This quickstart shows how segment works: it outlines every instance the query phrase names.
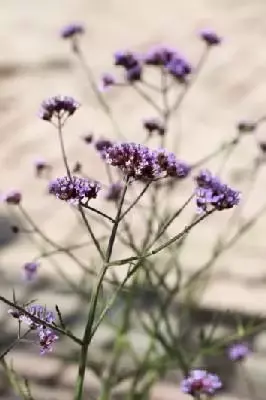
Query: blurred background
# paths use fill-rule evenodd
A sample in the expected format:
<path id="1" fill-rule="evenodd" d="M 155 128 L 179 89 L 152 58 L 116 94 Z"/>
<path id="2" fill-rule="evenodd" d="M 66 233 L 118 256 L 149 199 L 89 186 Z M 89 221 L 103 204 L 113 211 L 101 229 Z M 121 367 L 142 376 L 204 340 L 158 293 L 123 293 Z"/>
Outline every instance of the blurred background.
<path id="1" fill-rule="evenodd" d="M 265 0 L 189 0 L 185 1 L 169 0 L 58 0 L 54 2 L 35 0 L 0 0 L 0 191 L 16 188 L 23 192 L 25 208 L 46 233 L 59 242 L 67 244 L 80 237 L 75 218 L 45 196 L 46 182 L 34 178 L 33 161 L 40 156 L 52 163 L 58 174 L 63 171 L 53 127 L 38 119 L 37 114 L 42 99 L 58 94 L 71 95 L 83 104 L 76 116 L 67 125 L 65 138 L 70 160 L 73 165 L 78 160 L 87 165 L 88 174 L 100 179 L 105 176 L 100 159 L 93 151 L 85 150 L 81 136 L 92 131 L 98 136 L 112 136 L 108 119 L 104 116 L 88 86 L 83 73 L 71 53 L 69 44 L 61 39 L 59 33 L 62 26 L 72 22 L 82 22 L 86 29 L 86 34 L 82 39 L 82 48 L 97 80 L 104 72 L 112 70 L 112 53 L 123 48 L 144 51 L 155 44 L 167 44 L 177 47 L 193 63 L 197 62 L 203 48 L 196 35 L 201 28 L 211 27 L 223 37 L 223 45 L 213 51 L 197 83 L 183 105 L 182 110 L 173 121 L 171 135 L 175 135 L 176 128 L 182 132 L 179 148 L 182 158 L 192 161 L 208 153 L 223 141 L 232 137 L 237 122 L 242 119 L 257 119 L 266 113 L 266 56 L 265 47 L 266 27 L 265 23 L 266 5 Z M 265 238 L 266 220 L 262 217 L 248 235 L 217 265 L 213 278 L 203 296 L 202 303 L 206 314 L 210 309 L 225 312 L 229 309 L 244 314 L 246 318 L 262 318 L 265 312 L 266 257 Z M 77 369 L 70 359 L 67 367 L 56 354 L 40 360 L 39 355 L 26 344 L 22 344 L 11 355 L 17 370 L 33 380 L 42 399 L 71 399 L 71 389 Z M 36 254 L 36 245 L 12 233 L 9 226 L 19 224 L 19 216 L 0 205 L 0 242 L 1 294 L 12 297 L 12 287 L 16 289 L 17 296 L 23 298 L 25 290 L 20 279 L 21 265 Z M 31 288 L 31 296 L 48 305 L 60 304 L 61 309 L 72 323 L 81 305 L 57 281 L 54 262 L 59 264 L 70 277 L 80 276 L 76 267 L 62 258 L 45 263 L 41 270 L 41 283 Z M 149 105 L 139 101 L 135 94 L 115 89 L 106 93 L 106 100 L 111 104 L 124 135 L 130 140 L 142 140 L 141 121 L 150 111 Z M 246 141 L 237 151 L 230 166 L 230 179 L 238 189 L 244 186 L 250 166 L 258 150 L 254 141 Z M 191 268 L 206 256 L 213 236 L 223 222 L 223 217 L 204 225 L 203 234 L 191 239 L 191 250 L 185 258 Z M 266 333 L 260 333 L 253 345 L 256 351 L 248 361 L 248 372 L 261 393 L 265 391 Z M 259 178 L 245 213 L 246 218 L 264 202 L 266 175 L 265 170 Z M 159 383 L 154 390 L 154 399 L 183 399 L 175 383 Z M 0 304 L 2 322 L 0 339 L 3 350 L 10 341 L 9 331 L 15 332 L 15 323 L 6 320 L 6 306 Z M 223 398 L 231 399 L 249 397 L 238 385 L 236 376 L 231 394 Z M 99 348 L 108 348 L 109 334 L 104 330 L 97 340 Z M 266 139 L 266 133 L 262 127 L 259 133 L 261 140 Z M 3 381 L 1 398 L 8 399 Z M 91 387 L 93 378 L 89 376 L 87 387 Z M 59 353 L 64 354 L 64 341 Z"/>

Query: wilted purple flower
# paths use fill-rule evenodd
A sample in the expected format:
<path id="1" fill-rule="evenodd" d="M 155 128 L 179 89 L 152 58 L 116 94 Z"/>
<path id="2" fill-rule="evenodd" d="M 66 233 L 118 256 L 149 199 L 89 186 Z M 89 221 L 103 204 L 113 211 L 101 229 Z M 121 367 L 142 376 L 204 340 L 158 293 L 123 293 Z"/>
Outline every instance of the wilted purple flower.
<path id="1" fill-rule="evenodd" d="M 95 141 L 94 144 L 96 150 L 101 153 L 102 152 L 108 148 L 112 146 L 113 146 L 114 143 L 108 139 L 106 139 L 102 138 Z"/>
<path id="2" fill-rule="evenodd" d="M 26 262 L 23 266 L 23 276 L 26 281 L 31 281 L 35 279 L 36 278 L 38 267 L 39 269 L 40 264 L 37 262 L 31 261 L 33 262 Z"/>
<path id="3" fill-rule="evenodd" d="M 87 144 L 91 144 L 93 140 L 93 134 L 91 133 L 86 134 L 83 138 L 84 142 Z"/>
<path id="4" fill-rule="evenodd" d="M 170 61 L 166 66 L 166 68 L 171 75 L 175 78 L 182 82 L 186 81 L 187 76 L 191 74 L 192 70 L 191 64 L 183 57 L 182 57 L 178 55 L 174 57 L 173 57 Z"/>
<path id="5" fill-rule="evenodd" d="M 3 195 L 2 196 L 2 201 L 3 201 L 10 205 L 19 205 L 22 199 L 22 193 L 16 190 L 11 190 Z"/>
<path id="6" fill-rule="evenodd" d="M 109 201 L 116 201 L 120 198 L 123 186 L 120 182 L 116 182 L 118 183 L 113 183 L 109 185 L 105 195 L 105 199 Z"/>
<path id="7" fill-rule="evenodd" d="M 157 161 L 162 171 L 166 172 L 166 175 L 170 177 L 179 178 L 185 178 L 190 173 L 191 169 L 189 165 L 182 161 L 178 160 L 177 159 L 174 153 L 166 151 L 165 149 L 161 149 L 157 151 Z"/>
<path id="8" fill-rule="evenodd" d="M 250 353 L 250 349 L 247 343 L 243 343 L 236 343 L 230 346 L 227 351 L 229 359 L 233 361 L 241 361 L 245 359 Z"/>
<path id="9" fill-rule="evenodd" d="M 61 29 L 60 35 L 63 39 L 67 39 L 75 37 L 77 35 L 83 34 L 85 31 L 84 26 L 80 24 L 76 23 L 72 23 L 72 24 L 67 25 Z"/>
<path id="10" fill-rule="evenodd" d="M 9 310 L 9 313 L 16 318 L 19 318 L 20 321 L 26 323 L 32 329 L 36 329 L 42 327 L 44 327 L 46 322 L 47 323 L 51 324 L 56 321 L 54 320 L 56 319 L 54 313 L 51 311 L 49 311 L 44 307 L 40 305 L 30 305 L 25 307 L 25 311 L 33 316 L 38 318 L 38 319 L 42 320 L 42 323 L 39 323 L 33 320 L 30 316 L 25 314 L 22 312 L 18 311 L 18 312 L 15 310 L 15 315 L 13 314 L 13 310 Z M 18 313 L 18 317 L 17 314 Z"/>
<path id="11" fill-rule="evenodd" d="M 142 67 L 140 64 L 136 64 L 136 65 L 132 67 L 127 69 L 125 73 L 125 78 L 128 83 L 132 83 L 138 81 L 140 81 L 142 77 Z"/>
<path id="12" fill-rule="evenodd" d="M 148 118 L 150 119 L 145 119 L 143 122 L 143 127 L 147 130 L 150 135 L 154 132 L 157 132 L 160 136 L 164 136 L 165 132 L 165 128 L 163 124 L 159 119 L 155 118 Z"/>
<path id="13" fill-rule="evenodd" d="M 73 115 L 80 105 L 76 100 L 69 96 L 62 96 L 58 95 L 60 96 L 55 96 L 47 99 L 42 102 L 41 107 L 39 113 L 39 117 L 44 120 L 49 121 L 51 121 L 54 115 L 56 118 L 68 117 L 72 115 Z"/>
<path id="14" fill-rule="evenodd" d="M 81 178 L 76 176 L 72 176 L 71 179 L 67 176 L 63 176 L 56 179 L 50 182 L 49 187 L 49 193 L 54 194 L 58 199 L 63 200 L 69 202 L 73 204 L 77 204 L 83 200 L 89 201 L 90 200 L 97 197 L 97 195 L 101 187 L 99 183 L 95 181 L 90 180 L 86 178 Z"/>
<path id="15" fill-rule="evenodd" d="M 40 354 L 43 355 L 53 350 L 53 345 L 59 338 L 55 333 L 54 331 L 49 328 L 45 328 L 41 327 L 42 328 L 38 329 L 39 342 L 40 346 Z"/>
<path id="16" fill-rule="evenodd" d="M 101 78 L 101 82 L 99 86 L 101 91 L 104 91 L 110 87 L 116 85 L 116 81 L 113 75 L 109 73 L 104 73 Z"/>
<path id="17" fill-rule="evenodd" d="M 177 52 L 173 49 L 169 47 L 165 46 L 156 46 L 151 49 L 143 56 L 143 60 L 145 64 L 155 66 L 166 66 L 176 55 L 177 57 Z"/>
<path id="18" fill-rule="evenodd" d="M 220 45 L 218 44 L 220 44 L 222 40 L 220 36 L 214 31 L 210 29 L 205 29 L 201 31 L 200 34 L 201 39 L 203 39 L 208 46 Z"/>
<path id="19" fill-rule="evenodd" d="M 242 134 L 254 132 L 255 131 L 257 127 L 257 123 L 253 121 L 243 120 L 237 124 L 237 128 L 239 132 L 240 133 Z"/>
<path id="20" fill-rule="evenodd" d="M 120 66 L 125 68 L 127 70 L 132 68 L 139 64 L 139 57 L 135 54 L 132 52 L 124 50 L 125 51 L 118 51 L 114 53 L 114 63 L 116 66 Z"/>
<path id="21" fill-rule="evenodd" d="M 107 163 L 111 164 L 112 166 L 116 166 L 129 178 L 150 180 L 155 178 L 159 175 L 160 171 L 158 164 L 156 160 L 156 156 L 155 152 L 151 150 L 147 147 L 140 144 L 132 143 L 121 143 L 119 144 L 115 144 L 105 150 L 102 154 Z"/>
<path id="22" fill-rule="evenodd" d="M 220 211 L 225 209 L 229 209 L 233 207 L 239 203 L 240 199 L 240 192 L 235 190 L 231 188 L 225 184 L 221 183 L 218 177 L 213 176 L 208 170 L 200 172 L 195 179 L 197 183 L 196 194 L 196 200 L 198 208 L 200 212 L 206 212 L 211 205 L 215 209 Z"/>
<path id="23" fill-rule="evenodd" d="M 200 394 L 207 395 L 214 395 L 216 391 L 222 387 L 222 383 L 220 379 L 217 375 L 211 374 L 204 370 L 192 370 L 189 374 L 187 378 L 183 379 L 181 383 L 181 389 L 183 393 L 186 393 L 196 397 L 202 395 Z"/>
<path id="24" fill-rule="evenodd" d="M 39 178 L 45 170 L 46 171 L 47 171 L 51 169 L 51 165 L 46 161 L 43 159 L 39 158 L 35 160 L 34 163 L 36 174 Z"/>

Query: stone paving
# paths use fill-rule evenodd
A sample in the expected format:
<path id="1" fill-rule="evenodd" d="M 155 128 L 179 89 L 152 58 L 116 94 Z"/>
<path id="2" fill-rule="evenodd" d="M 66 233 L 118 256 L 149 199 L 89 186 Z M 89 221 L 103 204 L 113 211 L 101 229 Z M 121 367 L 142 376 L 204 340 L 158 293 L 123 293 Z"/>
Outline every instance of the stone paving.
<path id="1" fill-rule="evenodd" d="M 25 194 L 25 207 L 48 235 L 59 243 L 69 244 L 75 238 L 76 243 L 83 240 L 83 231 L 77 229 L 76 217 L 57 202 L 45 196 L 46 181 L 34 179 L 32 161 L 39 156 L 46 158 L 53 164 L 57 173 L 62 173 L 63 169 L 55 141 L 53 128 L 36 117 L 40 102 L 48 96 L 60 93 L 71 94 L 85 104 L 66 127 L 66 144 L 71 164 L 78 160 L 88 165 L 89 174 L 106 181 L 104 168 L 93 150 L 85 149 L 80 137 L 84 132 L 93 131 L 100 135 L 109 135 L 110 126 L 85 82 L 83 73 L 72 58 L 67 45 L 57 37 L 61 26 L 72 21 L 84 21 L 88 32 L 83 41 L 83 48 L 96 77 L 111 68 L 113 50 L 127 48 L 143 51 L 153 44 L 166 43 L 177 46 L 194 62 L 198 60 L 202 47 L 195 35 L 199 28 L 211 26 L 224 36 L 224 44 L 211 54 L 199 80 L 187 98 L 180 113 L 173 121 L 171 135 L 176 135 L 176 126 L 182 133 L 180 152 L 182 158 L 194 161 L 209 153 L 218 144 L 232 137 L 235 124 L 241 118 L 260 118 L 266 111 L 266 60 L 265 45 L 266 27 L 265 22 L 266 4 L 264 0 L 203 0 L 180 2 L 173 0 L 137 0 L 131 3 L 124 0 L 74 0 L 58 0 L 52 3 L 29 0 L 25 3 L 18 0 L 10 0 L 1 8 L 0 21 L 0 133 L 0 191 L 18 186 Z M 265 315 L 266 291 L 265 237 L 266 219 L 263 215 L 249 233 L 244 236 L 235 247 L 218 260 L 202 299 L 203 306 L 224 310 L 231 309 L 251 315 Z M 23 294 L 18 279 L 21 263 L 36 255 L 36 246 L 25 239 L 17 239 L 9 235 L 10 245 L 6 243 L 10 216 L 4 207 L 0 206 L 0 238 L 1 242 L 0 261 L 3 285 L 0 292 L 9 297 L 14 284 L 18 294 Z M 152 111 L 148 105 L 144 103 L 133 93 L 115 90 L 107 93 L 106 98 L 113 108 L 121 129 L 129 140 L 141 140 L 140 120 Z M 205 261 L 217 232 L 224 226 L 227 216 L 214 217 L 191 235 L 187 250 L 182 256 L 188 272 L 194 271 Z M 248 186 L 248 171 L 257 151 L 255 141 L 247 137 L 230 162 L 231 173 L 223 172 L 239 190 Z M 65 385 L 73 383 L 72 366 L 62 373 L 58 391 L 48 394 L 48 386 L 38 381 L 38 358 L 28 354 L 27 373 L 36 376 L 40 397 L 46 400 L 71 397 Z M 259 387 L 263 387 L 266 344 L 265 332 L 256 337 L 254 356 L 248 361 L 247 368 L 254 383 Z M 44 262 L 40 273 L 43 280 L 53 277 L 57 279 L 57 266 L 74 279 L 80 278 L 80 271 L 67 259 L 55 256 L 53 263 Z M 69 295 L 58 289 L 51 292 L 45 288 L 38 291 L 38 299 L 48 305 L 57 302 L 65 312 L 76 310 L 79 305 Z M 244 209 L 244 218 L 248 218 L 265 203 L 264 192 L 266 173 L 262 168 L 247 205 Z M 176 391 L 176 385 L 159 384 L 154 393 L 154 399 L 187 398 Z M 47 380 L 57 370 L 59 361 L 50 357 L 42 364 L 41 375 L 47 370 Z M 24 352 L 18 351 L 13 355 L 19 371 L 25 372 Z M 175 226 L 174 231 L 187 221 L 186 213 Z M 259 132 L 260 139 L 266 138 L 263 126 Z M 219 170 L 219 162 L 209 164 L 215 169 Z M 87 249 L 80 252 L 81 257 L 87 257 Z M 172 142 L 170 138 L 167 147 L 171 147 Z M 184 186 L 184 194 L 190 188 Z M 1 314 L 5 309 L 0 305 Z M 12 215 L 13 220 L 19 216 Z"/>

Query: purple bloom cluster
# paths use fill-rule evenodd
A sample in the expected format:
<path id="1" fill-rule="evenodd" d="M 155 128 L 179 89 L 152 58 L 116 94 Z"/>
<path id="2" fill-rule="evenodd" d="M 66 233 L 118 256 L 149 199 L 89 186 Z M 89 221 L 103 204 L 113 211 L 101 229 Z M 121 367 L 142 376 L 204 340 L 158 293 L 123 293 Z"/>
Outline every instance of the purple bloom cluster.
<path id="1" fill-rule="evenodd" d="M 222 387 L 222 383 L 219 377 L 215 374 L 211 374 L 204 370 L 194 370 L 190 372 L 188 377 L 184 379 L 181 383 L 181 389 L 183 393 L 186 393 L 196 397 L 202 395 L 214 395 L 216 391 Z"/>
<path id="2" fill-rule="evenodd" d="M 142 74 L 142 66 L 140 58 L 135 53 L 128 51 L 117 51 L 114 55 L 114 64 L 117 66 L 122 66 L 125 71 L 125 77 L 127 82 L 132 83 L 141 80 Z"/>
<path id="3" fill-rule="evenodd" d="M 105 195 L 105 199 L 109 201 L 116 201 L 120 198 L 123 186 L 122 185 L 120 182 L 115 182 L 117 183 L 112 183 L 108 188 Z"/>
<path id="4" fill-rule="evenodd" d="M 22 193 L 16 190 L 11 190 L 3 195 L 2 196 L 2 201 L 3 201 L 10 205 L 19 205 L 22 199 Z"/>
<path id="5" fill-rule="evenodd" d="M 221 43 L 222 39 L 216 32 L 210 29 L 204 29 L 200 32 L 200 36 L 203 41 L 208 45 L 206 46 L 213 46 L 218 45 Z"/>
<path id="6" fill-rule="evenodd" d="M 231 188 L 225 184 L 221 183 L 218 177 L 213 176 L 208 170 L 204 170 L 197 175 L 195 179 L 197 184 L 196 193 L 196 200 L 198 208 L 200 212 L 204 212 L 208 211 L 209 207 L 211 206 L 215 209 L 220 211 L 225 209 L 229 209 L 233 207 L 239 203 L 240 199 L 240 192 L 235 190 Z"/>
<path id="7" fill-rule="evenodd" d="M 165 149 L 157 150 L 152 150 L 143 145 L 134 143 L 121 143 L 119 144 L 115 144 L 105 150 L 102 154 L 107 163 L 119 167 L 126 176 L 134 179 L 151 180 L 163 175 L 179 178 L 182 178 L 188 175 L 190 169 L 185 163 L 178 161 L 173 153 L 168 153 Z"/>
<path id="8" fill-rule="evenodd" d="M 23 276 L 26 281 L 31 281 L 35 279 L 36 278 L 38 267 L 39 269 L 40 264 L 37 262 L 31 261 L 33 262 L 26 262 L 23 266 Z"/>
<path id="9" fill-rule="evenodd" d="M 159 119 L 155 118 L 148 118 L 150 119 L 145 119 L 143 122 L 143 126 L 147 131 L 150 134 L 148 135 L 152 135 L 155 131 L 156 132 L 161 136 L 164 136 L 165 132 L 165 128 L 161 121 Z"/>
<path id="10" fill-rule="evenodd" d="M 48 310 L 44 307 L 40 305 L 30 305 L 25 308 L 25 312 L 26 311 L 33 316 L 39 318 L 43 323 L 38 323 L 32 319 L 29 315 L 27 315 L 22 312 L 12 309 L 8 311 L 10 315 L 29 326 L 33 330 L 37 331 L 38 340 L 40 347 L 40 351 L 41 355 L 45 354 L 52 351 L 52 347 L 54 343 L 58 340 L 58 337 L 53 330 L 47 327 L 45 323 L 51 324 L 55 322 L 55 316 L 53 312 Z"/>
<path id="11" fill-rule="evenodd" d="M 112 86 L 115 86 L 117 82 L 116 81 L 115 77 L 111 74 L 110 73 L 106 73 L 102 75 L 101 80 L 100 87 L 99 87 L 101 91 L 105 91 L 107 89 Z"/>
<path id="12" fill-rule="evenodd" d="M 235 361 L 241 361 L 245 359 L 250 353 L 250 349 L 247 343 L 243 343 L 243 342 L 241 343 L 236 343 L 232 345 L 228 348 L 228 356 L 230 360 Z"/>
<path id="13" fill-rule="evenodd" d="M 86 178 L 81 178 L 76 176 L 72 176 L 71 179 L 67 176 L 63 176 L 56 179 L 50 182 L 49 187 L 49 193 L 54 195 L 61 200 L 69 202 L 72 204 L 77 204 L 83 200 L 89 201 L 90 200 L 97 197 L 97 195 L 101 187 L 99 183 L 95 181 L 90 180 Z"/>
<path id="14" fill-rule="evenodd" d="M 40 118 L 47 121 L 51 121 L 54 116 L 57 118 L 68 117 L 74 114 L 77 109 L 79 108 L 80 104 L 70 96 L 62 96 L 58 95 L 47 99 L 42 102 L 41 107 L 39 113 Z"/>
<path id="15" fill-rule="evenodd" d="M 113 142 L 111 140 L 103 138 L 99 139 L 94 142 L 95 149 L 99 152 L 101 152 L 113 146 Z"/>
<path id="16" fill-rule="evenodd" d="M 72 23 L 72 24 L 67 25 L 61 29 L 60 36 L 64 39 L 69 39 L 77 36 L 78 35 L 83 34 L 85 31 L 84 26 L 80 24 L 76 23 Z"/>

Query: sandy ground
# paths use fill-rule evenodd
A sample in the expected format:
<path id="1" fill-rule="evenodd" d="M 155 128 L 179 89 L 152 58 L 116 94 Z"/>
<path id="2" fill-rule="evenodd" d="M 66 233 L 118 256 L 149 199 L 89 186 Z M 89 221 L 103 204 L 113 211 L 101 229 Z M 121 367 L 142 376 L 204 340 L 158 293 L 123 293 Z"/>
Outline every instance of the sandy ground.
<path id="1" fill-rule="evenodd" d="M 80 137 L 84 132 L 93 131 L 99 136 L 109 135 L 110 129 L 109 121 L 99 108 L 86 83 L 83 73 L 70 54 L 68 44 L 59 39 L 58 32 L 62 26 L 73 21 L 83 21 L 88 32 L 82 41 L 82 47 L 97 79 L 105 71 L 112 70 L 112 55 L 115 50 L 127 48 L 142 51 L 155 44 L 162 43 L 173 45 L 179 49 L 195 64 L 202 53 L 202 44 L 197 38 L 198 29 L 212 27 L 224 37 L 223 45 L 212 52 L 199 80 L 184 103 L 181 112 L 173 121 L 168 148 L 176 131 L 176 126 L 182 133 L 180 153 L 184 159 L 195 160 L 206 154 L 222 141 L 232 136 L 236 122 L 242 118 L 258 118 L 265 113 L 266 81 L 265 25 L 266 5 L 265 0 L 190 0 L 183 2 L 176 0 L 138 0 L 131 2 L 124 0 L 59 0 L 52 2 L 9 0 L 0 0 L 0 29 L 0 191 L 15 187 L 23 189 L 25 207 L 46 232 L 59 241 L 67 242 L 80 235 L 76 230 L 76 220 L 60 205 L 44 196 L 46 182 L 35 180 L 32 167 L 33 160 L 40 155 L 54 164 L 58 174 L 63 171 L 53 128 L 36 117 L 41 100 L 47 97 L 59 93 L 72 95 L 82 103 L 82 107 L 66 128 L 66 144 L 72 164 L 78 159 L 87 163 L 89 174 L 105 180 L 101 161 L 93 152 L 85 149 Z M 266 220 L 262 217 L 250 234 L 243 238 L 234 251 L 218 262 L 214 279 L 204 294 L 203 302 L 214 307 L 239 309 L 254 313 L 264 313 L 265 303 L 266 252 L 264 235 Z M 106 94 L 107 101 L 111 104 L 124 135 L 131 140 L 142 140 L 141 119 L 151 113 L 150 107 L 128 90 L 117 89 Z M 213 235 L 223 222 L 223 217 L 217 217 L 204 227 L 204 235 L 193 235 L 190 245 L 197 249 L 197 253 L 188 252 L 184 257 L 188 265 L 193 269 L 206 257 Z M 0 253 L 0 262 L 5 274 L 17 275 L 21 264 L 32 255 L 33 247 L 21 239 L 16 246 L 3 247 Z M 236 153 L 232 167 L 235 172 L 241 170 L 241 180 L 236 183 L 241 188 L 247 184 L 245 174 L 257 151 L 254 141 L 248 138 Z M 266 174 L 261 172 L 245 213 L 247 217 L 264 203 Z M 41 274 L 48 275 L 53 272 L 51 264 Z M 1 215 L 6 216 L 6 210 L 1 206 Z M 259 133 L 262 138 L 265 132 L 261 129 Z"/>

